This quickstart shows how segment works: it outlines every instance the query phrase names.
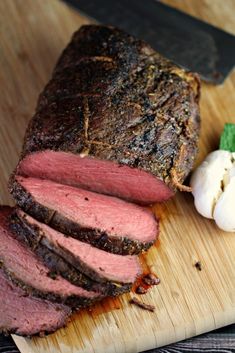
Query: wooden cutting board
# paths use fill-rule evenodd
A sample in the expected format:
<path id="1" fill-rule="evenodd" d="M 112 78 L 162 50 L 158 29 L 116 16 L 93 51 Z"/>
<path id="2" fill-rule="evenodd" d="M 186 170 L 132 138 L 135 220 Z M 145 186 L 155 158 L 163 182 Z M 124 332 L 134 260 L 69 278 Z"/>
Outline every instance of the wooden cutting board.
<path id="1" fill-rule="evenodd" d="M 111 353 L 138 352 L 187 338 L 235 322 L 235 234 L 224 233 L 218 229 L 212 221 L 204 219 L 195 211 L 192 195 L 179 193 L 173 199 L 165 204 L 156 206 L 155 210 L 161 219 L 161 231 L 160 242 L 150 250 L 146 259 L 147 265 L 161 278 L 161 284 L 150 290 L 148 294 L 140 298 L 145 302 L 157 306 L 154 313 L 144 311 L 128 303 L 133 293 L 114 300 L 109 299 L 91 309 L 91 311 L 84 310 L 74 316 L 67 327 L 45 338 L 26 339 L 14 336 L 14 340 L 22 352 L 42 353 L 55 352 Z M 56 0 L 0 0 L 0 82 L 1 86 L 0 105 L 0 162 L 1 174 L 0 178 L 1 190 L 0 199 L 1 203 L 12 203 L 7 190 L 7 179 L 17 162 L 27 122 L 33 113 L 38 95 L 47 81 L 58 56 L 67 43 L 72 33 L 82 24 L 89 23 L 88 19 L 70 9 L 64 4 Z M 223 85 L 216 87 L 204 84 L 202 88 L 201 110 L 202 124 L 199 162 L 210 151 L 217 148 L 220 134 L 225 122 L 235 122 L 235 71 Z M 234 18 L 235 4 L 233 0 L 225 0 L 222 7 L 220 0 L 193 0 L 189 1 L 170 0 L 166 2 L 210 22 L 235 34 L 235 25 Z M 202 270 L 198 271 L 193 264 L 201 260 Z"/>

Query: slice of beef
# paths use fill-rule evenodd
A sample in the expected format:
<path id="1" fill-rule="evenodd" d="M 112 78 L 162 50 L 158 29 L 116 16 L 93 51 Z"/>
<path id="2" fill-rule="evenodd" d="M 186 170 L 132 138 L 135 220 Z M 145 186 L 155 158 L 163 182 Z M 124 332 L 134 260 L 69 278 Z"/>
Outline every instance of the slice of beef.
<path id="1" fill-rule="evenodd" d="M 0 207 L 0 259 L 1 267 L 13 282 L 20 286 L 29 293 L 33 293 L 33 295 L 53 301 L 57 301 L 76 307 L 88 305 L 99 299 L 101 295 L 92 291 L 88 291 L 72 284 L 60 276 L 56 276 L 56 278 L 51 278 L 50 271 L 30 249 L 17 239 L 17 235 L 11 231 L 9 224 L 9 217 L 12 211 L 11 207 Z"/>
<path id="2" fill-rule="evenodd" d="M 130 291 L 133 283 L 119 283 L 110 281 L 100 282 L 94 280 L 87 276 L 72 265 L 65 259 L 58 255 L 52 250 L 45 245 L 43 245 L 43 239 L 39 238 L 41 233 L 38 226 L 34 222 L 38 222 L 35 219 L 33 223 L 27 222 L 25 218 L 21 216 L 23 212 L 17 208 L 11 217 L 11 222 L 10 226 L 13 232 L 17 233 L 17 237 L 31 248 L 46 265 L 51 270 L 51 276 L 59 274 L 60 275 L 75 285 L 80 286 L 90 291 L 98 292 L 106 296 L 117 296 Z"/>
<path id="3" fill-rule="evenodd" d="M 112 282 L 98 282 L 93 280 L 74 267 L 65 260 L 60 256 L 55 253 L 47 247 L 39 243 L 36 248 L 33 248 L 34 251 L 42 260 L 50 270 L 50 274 L 52 277 L 55 276 L 60 275 L 67 280 L 75 285 L 86 289 L 92 291 L 102 294 L 104 296 L 110 296 L 114 297 L 125 293 L 131 291 L 132 283 L 123 284 Z M 23 224 L 19 225 L 18 221 L 13 227 L 19 232 L 23 232 L 27 229 L 27 225 Z M 31 242 L 28 242 L 28 238 L 25 240 L 33 247 L 35 238 L 33 237 L 30 228 Z"/>
<path id="4" fill-rule="evenodd" d="M 71 237 L 65 236 L 61 233 L 51 228 L 44 224 L 37 221 L 19 209 L 16 214 L 37 234 L 36 239 L 34 239 L 34 249 L 40 243 L 46 246 L 62 257 L 70 263 L 77 269 L 91 278 L 99 282 L 113 281 L 119 283 L 134 283 L 137 277 L 141 274 L 141 270 L 139 260 L 137 256 L 125 256 L 113 254 L 99 249 Z"/>
<path id="5" fill-rule="evenodd" d="M 20 207 L 25 211 L 40 221 L 49 225 L 65 234 L 70 235 L 82 241 L 87 242 L 99 248 L 118 254 L 134 254 L 147 249 L 152 245 L 156 238 L 158 231 L 158 223 L 151 211 L 147 209 L 110 196 L 103 195 L 42 179 L 30 178 L 32 177 L 25 178 L 20 176 L 16 176 L 12 185 L 11 191 Z"/>
<path id="6" fill-rule="evenodd" d="M 27 129 L 22 155 L 23 160 L 18 168 L 18 172 L 28 176 L 41 177 L 96 191 L 147 204 L 168 199 L 183 182 L 191 169 L 196 155 L 199 130 L 199 81 L 197 75 L 184 71 L 161 56 L 145 43 L 132 37 L 120 30 L 110 27 L 90 25 L 81 27 L 79 31 L 74 34 L 70 43 L 63 52 L 56 66 L 51 79 L 39 97 L 36 112 Z M 31 152 L 45 151 L 30 156 Z"/>
<path id="7" fill-rule="evenodd" d="M 6 276 L 2 269 L 0 269 L 0 332 L 8 333 L 12 333 L 25 336 L 31 336 L 37 334 L 41 335 L 45 333 L 49 333 L 53 332 L 66 324 L 68 317 L 71 312 L 70 308 L 64 305 L 33 297 L 32 294 L 28 293 L 21 288 L 12 283 Z"/>

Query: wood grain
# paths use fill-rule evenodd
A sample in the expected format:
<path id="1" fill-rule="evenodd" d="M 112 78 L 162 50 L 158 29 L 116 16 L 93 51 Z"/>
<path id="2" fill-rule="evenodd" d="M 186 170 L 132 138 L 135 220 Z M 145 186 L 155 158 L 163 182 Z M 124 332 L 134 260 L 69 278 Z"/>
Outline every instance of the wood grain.
<path id="1" fill-rule="evenodd" d="M 178 193 L 174 199 L 164 205 L 156 205 L 154 209 L 161 219 L 161 241 L 148 252 L 147 264 L 161 278 L 161 284 L 155 287 L 146 295 L 142 297 L 145 302 L 157 306 L 154 313 L 147 312 L 129 304 L 132 293 L 115 300 L 107 300 L 97 305 L 90 311 L 84 310 L 74 316 L 67 327 L 45 338 L 26 339 L 14 336 L 15 341 L 22 352 L 42 353 L 53 352 L 113 353 L 138 352 L 160 346 L 202 333 L 227 324 L 235 322 L 235 234 L 221 232 L 212 221 L 206 220 L 196 213 L 191 195 Z M 1 203 L 11 203 L 7 188 L 7 180 L 18 159 L 26 125 L 33 112 L 38 95 L 49 78 L 52 69 L 61 51 L 68 41 L 74 30 L 89 20 L 69 8 L 64 4 L 56 0 L 0 0 L 0 62 L 1 66 L 0 75 L 1 92 L 0 103 L 0 116 L 1 126 L 0 133 Z M 201 104 L 202 126 L 199 161 L 210 151 L 217 148 L 224 122 L 235 122 L 235 101 L 234 96 L 235 74 L 234 71 L 222 86 L 203 85 Z M 225 0 L 222 7 L 220 0 L 167 0 L 166 2 L 229 31 L 235 34 L 234 12 L 235 4 L 233 0 Z M 202 271 L 197 271 L 194 265 L 199 259 L 202 264 Z"/>

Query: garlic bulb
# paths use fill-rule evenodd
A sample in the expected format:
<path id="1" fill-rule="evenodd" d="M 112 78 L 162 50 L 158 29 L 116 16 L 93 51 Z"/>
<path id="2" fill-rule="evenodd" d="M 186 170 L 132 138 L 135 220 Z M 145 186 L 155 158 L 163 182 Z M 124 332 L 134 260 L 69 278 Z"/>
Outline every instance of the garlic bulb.
<path id="1" fill-rule="evenodd" d="M 191 178 L 190 184 L 192 188 L 192 192 L 194 196 L 194 200 L 197 211 L 205 217 L 214 219 L 220 228 L 226 231 L 235 231 L 235 153 L 222 150 L 218 150 L 209 154 L 200 166 L 196 169 Z"/>

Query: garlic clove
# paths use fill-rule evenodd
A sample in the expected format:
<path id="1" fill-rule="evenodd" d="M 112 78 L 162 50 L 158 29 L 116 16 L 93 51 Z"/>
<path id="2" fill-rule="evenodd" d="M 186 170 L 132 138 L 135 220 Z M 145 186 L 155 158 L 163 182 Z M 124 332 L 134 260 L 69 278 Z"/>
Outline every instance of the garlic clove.
<path id="1" fill-rule="evenodd" d="M 225 187 L 224 191 L 219 198 L 216 204 L 214 211 L 213 216 L 217 225 L 222 229 L 226 231 L 233 232 L 235 231 L 235 165 L 229 172 L 229 181 Z"/>
<path id="2" fill-rule="evenodd" d="M 221 184 L 227 171 L 232 168 L 231 153 L 227 151 L 219 150 L 213 152 L 209 154 L 202 164 L 196 169 L 191 178 L 190 184 L 192 188 L 192 192 L 194 196 L 195 207 L 200 214 L 207 218 L 213 218 L 213 213 L 215 205 L 217 200 L 220 196 L 222 192 Z"/>

